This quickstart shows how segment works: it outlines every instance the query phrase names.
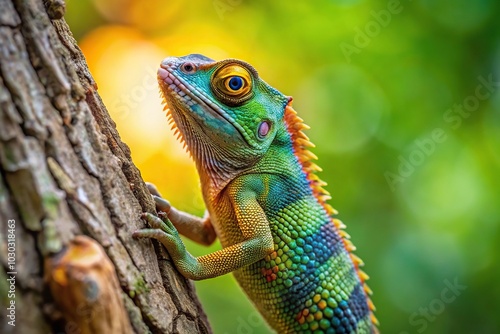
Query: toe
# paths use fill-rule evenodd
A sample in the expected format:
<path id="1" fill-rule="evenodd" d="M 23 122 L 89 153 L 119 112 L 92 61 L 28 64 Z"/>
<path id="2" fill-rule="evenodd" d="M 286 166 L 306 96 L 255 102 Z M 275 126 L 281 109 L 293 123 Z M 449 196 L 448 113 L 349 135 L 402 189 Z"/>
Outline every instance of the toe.
<path id="1" fill-rule="evenodd" d="M 155 195 L 153 195 L 153 198 L 155 202 L 157 211 L 162 211 L 168 213 L 170 212 L 171 207 L 170 203 L 166 200 L 162 198 Z"/>
<path id="2" fill-rule="evenodd" d="M 162 197 L 157 188 L 153 183 L 146 182 L 146 185 L 148 189 L 152 195 L 157 196 L 161 198 Z"/>

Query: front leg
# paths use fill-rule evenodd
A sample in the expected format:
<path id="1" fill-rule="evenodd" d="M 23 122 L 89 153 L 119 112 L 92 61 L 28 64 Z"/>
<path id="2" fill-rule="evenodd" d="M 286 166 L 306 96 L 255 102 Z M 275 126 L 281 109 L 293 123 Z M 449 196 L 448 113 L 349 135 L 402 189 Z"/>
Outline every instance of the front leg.
<path id="1" fill-rule="evenodd" d="M 256 199 L 256 195 L 253 191 L 235 189 L 236 193 L 230 194 L 235 211 L 238 225 L 242 233 L 243 240 L 220 250 L 197 258 L 192 256 L 186 249 L 177 231 L 166 215 L 162 215 L 162 219 L 148 213 L 142 215 L 152 228 L 136 231 L 133 237 L 146 238 L 153 238 L 159 240 L 167 249 L 177 269 L 188 279 L 199 280 L 219 276 L 251 264 L 263 258 L 274 250 L 274 243 L 266 216 Z"/>

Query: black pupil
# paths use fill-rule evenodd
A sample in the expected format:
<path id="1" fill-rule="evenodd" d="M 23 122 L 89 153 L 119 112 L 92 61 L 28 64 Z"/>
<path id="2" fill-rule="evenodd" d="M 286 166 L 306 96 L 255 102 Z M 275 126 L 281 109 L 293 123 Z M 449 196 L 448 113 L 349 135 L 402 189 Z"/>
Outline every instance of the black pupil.
<path id="1" fill-rule="evenodd" d="M 242 79 L 238 77 L 232 77 L 229 82 L 229 85 L 231 89 L 236 90 L 240 89 L 242 87 L 243 83 L 242 84 Z"/>
<path id="2" fill-rule="evenodd" d="M 184 67 L 185 71 L 189 72 L 193 70 L 193 69 L 192 65 L 188 64 L 187 63 Z"/>

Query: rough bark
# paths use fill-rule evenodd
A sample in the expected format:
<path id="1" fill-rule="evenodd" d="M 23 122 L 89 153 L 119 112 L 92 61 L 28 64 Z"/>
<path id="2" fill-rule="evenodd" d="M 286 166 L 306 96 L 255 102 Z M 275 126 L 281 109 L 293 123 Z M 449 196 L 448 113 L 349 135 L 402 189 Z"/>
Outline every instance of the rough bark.
<path id="1" fill-rule="evenodd" d="M 64 4 L 61 0 L 0 0 L 0 251 L 1 333 L 45 333 L 49 332 L 84 333 L 83 325 L 92 328 L 121 328 L 122 332 L 133 331 L 139 333 L 211 333 L 210 328 L 196 296 L 192 283 L 186 280 L 176 271 L 163 248 L 157 243 L 146 240 L 136 240 L 131 237 L 132 232 L 144 226 L 140 218 L 140 212 L 155 212 L 154 205 L 138 170 L 131 160 L 129 148 L 121 141 L 115 126 L 100 98 L 83 56 L 63 18 Z M 7 324 L 6 307 L 10 305 L 8 273 L 15 271 L 15 327 Z M 101 324 L 95 327 L 95 322 L 111 321 L 112 317 L 120 326 Z M 12 245 L 16 248 L 14 265 L 8 247 Z M 85 300 L 85 311 L 81 306 L 74 295 Z M 105 265 L 110 258 L 111 270 Z"/>

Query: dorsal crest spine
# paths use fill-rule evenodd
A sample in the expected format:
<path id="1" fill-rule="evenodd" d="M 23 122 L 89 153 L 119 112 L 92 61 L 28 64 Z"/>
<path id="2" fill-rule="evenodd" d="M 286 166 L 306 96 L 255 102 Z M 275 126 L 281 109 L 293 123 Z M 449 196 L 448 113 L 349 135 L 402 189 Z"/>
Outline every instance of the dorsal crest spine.
<path id="1" fill-rule="evenodd" d="M 368 304 L 371 311 L 371 319 L 374 324 L 378 326 L 378 321 L 374 315 L 375 307 L 369 296 L 373 293 L 365 282 L 369 277 L 366 273 L 359 268 L 364 265 L 363 261 L 357 256 L 353 252 L 356 248 L 349 239 L 350 237 L 343 229 L 346 227 L 340 220 L 332 217 L 338 213 L 327 201 L 331 198 L 330 193 L 323 188 L 327 184 L 319 178 L 316 173 L 323 170 L 311 160 L 318 160 L 316 155 L 309 150 L 309 148 L 316 147 L 302 130 L 308 130 L 310 127 L 304 123 L 303 119 L 298 116 L 296 111 L 292 107 L 292 100 L 291 98 L 285 108 L 284 119 L 287 129 L 291 137 L 293 152 L 297 158 L 308 181 L 314 196 L 330 217 L 331 221 L 336 228 L 343 241 L 344 247 L 348 252 L 367 296 Z"/>

